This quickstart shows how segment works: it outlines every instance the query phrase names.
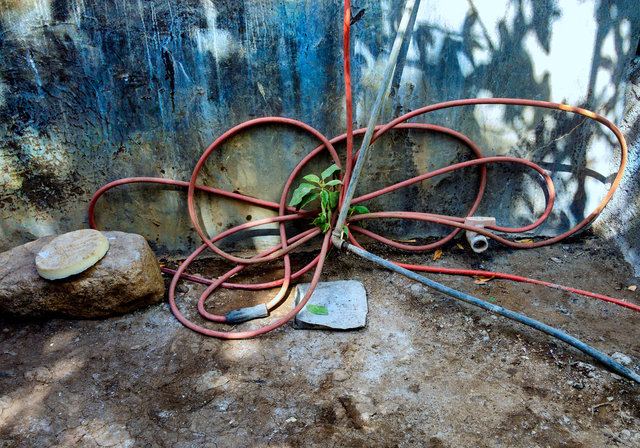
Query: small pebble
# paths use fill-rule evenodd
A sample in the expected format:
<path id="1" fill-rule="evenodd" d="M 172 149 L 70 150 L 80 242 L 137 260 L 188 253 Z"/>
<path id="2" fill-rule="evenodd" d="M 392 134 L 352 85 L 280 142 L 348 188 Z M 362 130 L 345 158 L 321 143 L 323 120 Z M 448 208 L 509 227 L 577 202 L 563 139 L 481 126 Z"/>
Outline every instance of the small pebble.
<path id="1" fill-rule="evenodd" d="M 619 437 L 622 440 L 628 440 L 631 436 L 631 432 L 628 430 L 626 429 L 621 431 L 620 430 Z"/>
<path id="2" fill-rule="evenodd" d="M 333 380 L 337 382 L 342 382 L 348 379 L 351 376 L 345 371 L 340 369 L 333 371 Z"/>

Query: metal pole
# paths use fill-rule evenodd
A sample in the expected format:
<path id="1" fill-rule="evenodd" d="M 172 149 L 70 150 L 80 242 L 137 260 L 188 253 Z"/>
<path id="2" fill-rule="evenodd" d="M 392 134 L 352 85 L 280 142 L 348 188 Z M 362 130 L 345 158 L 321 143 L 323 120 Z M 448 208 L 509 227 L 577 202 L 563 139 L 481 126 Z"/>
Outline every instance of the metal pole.
<path id="1" fill-rule="evenodd" d="M 415 5 L 415 0 L 407 0 L 402 17 L 383 78 L 383 82 L 373 107 L 364 138 L 361 145 L 359 156 L 350 179 L 349 184 L 344 199 L 332 236 L 332 241 L 334 245 L 340 245 L 342 229 L 347 217 L 348 211 L 353 197 L 360 172 L 367 158 L 368 150 L 382 106 L 384 100 L 388 93 L 396 66 L 398 56 L 404 41 L 406 33 Z"/>

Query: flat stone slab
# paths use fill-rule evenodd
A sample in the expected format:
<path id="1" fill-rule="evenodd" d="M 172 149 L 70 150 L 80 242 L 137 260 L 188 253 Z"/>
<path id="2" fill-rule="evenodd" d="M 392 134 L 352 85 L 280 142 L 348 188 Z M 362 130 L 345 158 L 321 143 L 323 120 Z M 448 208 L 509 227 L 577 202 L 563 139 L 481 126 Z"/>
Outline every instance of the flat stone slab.
<path id="1" fill-rule="evenodd" d="M 354 280 L 346 281 L 322 282 L 318 284 L 307 304 L 296 316 L 294 322 L 295 328 L 304 329 L 324 329 L 347 330 L 365 327 L 368 310 L 366 291 L 362 283 Z M 310 283 L 296 285 L 295 300 L 296 305 L 301 301 L 308 290 Z M 324 307 L 327 311 L 327 315 L 315 314 L 308 310 L 308 305 Z"/>
<path id="2" fill-rule="evenodd" d="M 97 263 L 82 272 L 61 279 L 49 280 L 40 276 L 36 268 L 36 258 L 56 236 L 47 236 L 0 254 L 0 312 L 20 316 L 40 317 L 51 316 L 65 316 L 75 318 L 96 318 L 125 313 L 162 300 L 164 296 L 164 283 L 158 262 L 145 239 L 140 235 L 115 231 L 101 232 L 109 243 L 107 252 Z"/>
<path id="3" fill-rule="evenodd" d="M 84 271 L 97 263 L 107 252 L 109 248 L 109 241 L 100 231 L 92 229 L 83 229 L 63 234 L 55 238 L 46 245 L 42 249 L 36 256 L 35 260 L 36 268 L 41 277 L 50 280 L 66 278 Z"/>

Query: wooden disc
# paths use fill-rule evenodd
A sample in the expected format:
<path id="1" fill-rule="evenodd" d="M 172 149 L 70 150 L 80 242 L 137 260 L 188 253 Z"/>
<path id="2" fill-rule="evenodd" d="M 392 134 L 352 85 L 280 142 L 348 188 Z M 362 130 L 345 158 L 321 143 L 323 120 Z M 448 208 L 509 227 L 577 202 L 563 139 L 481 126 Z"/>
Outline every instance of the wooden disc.
<path id="1" fill-rule="evenodd" d="M 109 243 L 106 237 L 99 231 L 90 229 L 84 229 L 64 234 L 55 238 L 45 246 L 36 256 L 35 260 L 36 268 L 40 276 L 49 280 L 62 279 L 84 271 L 94 265 L 106 254 L 109 248 Z"/>

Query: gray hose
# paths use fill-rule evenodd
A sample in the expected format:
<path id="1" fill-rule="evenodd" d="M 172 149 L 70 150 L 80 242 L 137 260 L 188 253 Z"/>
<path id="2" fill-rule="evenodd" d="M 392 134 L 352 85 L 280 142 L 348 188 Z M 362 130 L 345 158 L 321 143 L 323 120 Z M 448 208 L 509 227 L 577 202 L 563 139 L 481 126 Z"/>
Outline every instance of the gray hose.
<path id="1" fill-rule="evenodd" d="M 429 279 L 412 271 L 408 270 L 346 242 L 342 242 L 339 247 L 346 249 L 359 256 L 394 271 L 452 297 L 491 312 L 511 319 L 546 333 L 571 345 L 594 358 L 616 373 L 630 380 L 640 383 L 640 376 L 605 354 L 562 331 L 508 309 L 486 302 L 467 294 L 460 292 Z"/>

